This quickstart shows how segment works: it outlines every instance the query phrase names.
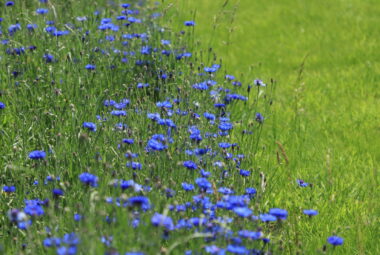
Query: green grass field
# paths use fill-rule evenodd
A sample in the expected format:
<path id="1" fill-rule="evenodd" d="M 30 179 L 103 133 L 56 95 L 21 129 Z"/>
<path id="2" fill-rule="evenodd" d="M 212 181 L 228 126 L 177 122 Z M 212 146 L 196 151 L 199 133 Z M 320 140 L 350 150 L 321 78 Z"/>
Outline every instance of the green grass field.
<path id="1" fill-rule="evenodd" d="M 379 92 L 380 66 L 380 45 L 378 41 L 380 30 L 376 27 L 380 22 L 380 4 L 376 1 L 242 1 L 185 1 L 175 4 L 180 10 L 178 19 L 185 19 L 194 16 L 197 22 L 196 37 L 204 47 L 212 47 L 222 59 L 230 73 L 240 74 L 247 82 L 259 77 L 267 81 L 272 78 L 277 82 L 274 109 L 266 124 L 272 128 L 264 129 L 263 138 L 268 147 L 269 166 L 262 162 L 261 169 L 268 177 L 268 188 L 265 193 L 265 203 L 290 208 L 295 211 L 306 206 L 318 208 L 322 213 L 312 221 L 302 223 L 298 217 L 290 218 L 288 231 L 284 233 L 286 253 L 291 254 L 301 251 L 305 254 L 313 254 L 322 248 L 325 237 L 332 232 L 345 236 L 345 244 L 334 252 L 338 254 L 378 254 L 380 250 L 377 240 L 380 234 L 379 175 L 380 149 L 380 96 Z M 309 190 L 299 190 L 294 184 L 297 177 L 315 185 Z M 276 164 L 276 152 L 282 152 L 275 142 L 281 143 L 288 158 L 288 164 L 281 158 L 281 165 Z"/>
<path id="2" fill-rule="evenodd" d="M 380 202 L 380 165 L 380 43 L 380 4 L 374 0 L 299 1 L 247 0 L 169 0 L 156 4 L 152 1 L 130 1 L 129 12 L 121 13 L 120 1 L 36 1 L 14 1 L 14 5 L 0 2 L 0 104 L 0 150 L 0 254 L 187 254 L 277 254 L 380 254 Z M 284 221 L 275 216 L 275 222 L 264 222 L 260 217 L 272 208 L 286 209 L 288 216 Z M 343 245 L 334 247 L 325 240 L 334 234 L 344 239 Z M 227 102 L 226 98 L 238 94 L 248 98 L 243 102 Z M 44 159 L 32 159 L 29 153 L 35 150 L 45 151 Z M 243 86 L 232 86 L 225 74 L 234 75 Z M 318 209 L 319 215 L 308 217 L 301 212 L 305 209 Z M 258 236 L 246 238 L 239 230 L 253 231 Z M 267 84 L 265 88 L 254 86 L 254 79 L 261 79 Z M 81 174 L 89 172 L 99 178 L 86 181 Z M 218 72 L 204 70 L 214 64 L 222 64 Z M 259 111 L 265 118 L 263 124 L 255 118 Z M 183 187 L 184 182 L 195 185 L 194 191 Z M 258 193 L 251 196 L 245 190 L 254 187 Z M 304 180 L 310 186 L 300 187 L 296 180 Z M 215 120 L 206 119 L 205 112 L 214 114 Z M 197 25 L 188 27 L 183 22 L 193 20 Z M 159 117 L 146 118 L 148 113 L 159 113 Z M 219 108 L 213 104 L 225 102 L 226 106 Z M 241 169 L 250 171 L 249 176 L 243 176 Z M 215 79 L 215 86 L 203 81 Z M 84 121 L 94 123 L 96 127 L 84 125 Z M 244 130 L 253 131 L 252 135 L 242 134 Z M 191 160 L 196 166 L 184 166 Z M 194 89 L 194 84 L 207 87 Z M 27 24 L 37 24 L 33 30 Z M 5 190 L 14 185 L 15 191 Z"/>

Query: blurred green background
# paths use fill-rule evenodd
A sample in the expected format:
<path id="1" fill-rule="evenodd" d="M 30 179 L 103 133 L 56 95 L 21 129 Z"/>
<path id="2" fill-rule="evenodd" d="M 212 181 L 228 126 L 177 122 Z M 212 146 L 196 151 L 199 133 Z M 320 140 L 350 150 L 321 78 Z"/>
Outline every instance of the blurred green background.
<path id="1" fill-rule="evenodd" d="M 246 86 L 259 77 L 269 84 L 272 77 L 276 82 L 276 93 L 272 115 L 267 118 L 263 136 L 270 149 L 267 155 L 271 163 L 263 168 L 268 175 L 270 188 L 265 197 L 270 204 L 281 204 L 285 207 L 295 208 L 309 205 L 320 211 L 319 219 L 307 225 L 298 222 L 296 218 L 290 219 L 290 230 L 286 238 L 289 245 L 288 252 L 293 255 L 297 249 L 312 251 L 321 250 L 325 239 L 329 235 L 335 233 L 345 238 L 345 245 L 336 250 L 341 254 L 380 254 L 379 244 L 375 240 L 380 236 L 379 178 L 380 144 L 380 93 L 379 89 L 380 73 L 380 28 L 380 1 L 336 0 L 332 1 L 270 0 L 213 1 L 194 0 L 190 1 L 165 1 L 164 4 L 173 15 L 173 26 L 177 25 L 180 30 L 184 20 L 196 20 L 196 25 L 194 33 L 201 48 L 212 47 L 223 60 L 223 66 L 228 73 L 235 75 Z M 293 187 L 296 177 L 314 184 L 313 191 L 294 191 Z M 289 164 L 276 165 L 276 152 L 282 152 L 275 141 L 282 145 L 289 160 Z"/>

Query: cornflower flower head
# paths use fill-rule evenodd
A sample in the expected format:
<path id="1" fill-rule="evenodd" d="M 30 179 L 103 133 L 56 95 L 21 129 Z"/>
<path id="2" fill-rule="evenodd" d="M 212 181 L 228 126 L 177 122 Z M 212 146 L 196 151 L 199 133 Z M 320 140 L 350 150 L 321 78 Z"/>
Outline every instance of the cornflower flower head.
<path id="1" fill-rule="evenodd" d="M 338 246 L 343 245 L 344 241 L 344 239 L 338 236 L 331 236 L 327 238 L 327 242 L 334 246 Z"/>
<path id="2" fill-rule="evenodd" d="M 33 151 L 29 153 L 29 158 L 35 160 L 44 159 L 46 157 L 46 153 L 45 151 L 35 150 L 37 151 Z"/>

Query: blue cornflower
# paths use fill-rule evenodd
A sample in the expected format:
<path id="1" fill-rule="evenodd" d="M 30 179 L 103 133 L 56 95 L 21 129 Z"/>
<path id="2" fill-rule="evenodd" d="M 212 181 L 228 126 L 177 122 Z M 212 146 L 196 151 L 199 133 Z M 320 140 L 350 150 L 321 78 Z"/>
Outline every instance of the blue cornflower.
<path id="1" fill-rule="evenodd" d="M 258 231 L 260 232 L 255 232 L 247 230 L 240 230 L 238 233 L 239 236 L 243 238 L 248 238 L 253 240 L 257 240 L 261 238 L 262 234 L 262 232 Z"/>
<path id="2" fill-rule="evenodd" d="M 218 71 L 218 68 L 212 67 L 205 67 L 204 70 L 205 72 L 210 73 L 210 74 L 215 72 Z"/>
<path id="3" fill-rule="evenodd" d="M 227 94 L 224 100 L 225 100 L 226 103 L 228 103 L 232 101 L 232 100 L 236 100 L 247 101 L 247 97 L 237 94 Z"/>
<path id="4" fill-rule="evenodd" d="M 254 82 L 254 83 L 256 86 L 260 86 L 265 87 L 266 85 L 263 81 L 259 79 L 255 79 Z"/>
<path id="5" fill-rule="evenodd" d="M 233 209 L 235 207 L 246 207 L 247 203 L 249 202 L 249 198 L 244 196 L 239 196 L 229 195 L 224 198 L 225 201 L 229 203 L 229 205 L 228 209 Z"/>
<path id="6" fill-rule="evenodd" d="M 38 8 L 36 11 L 37 14 L 43 15 L 48 13 L 48 9 L 42 8 Z"/>
<path id="7" fill-rule="evenodd" d="M 178 212 L 182 212 L 186 211 L 186 205 L 177 205 L 176 208 L 177 213 Z"/>
<path id="8" fill-rule="evenodd" d="M 148 198 L 144 196 L 136 196 L 128 199 L 128 204 L 131 206 L 140 206 L 142 210 L 147 211 L 145 210 L 149 210 L 151 206 L 150 207 L 150 202 Z"/>
<path id="9" fill-rule="evenodd" d="M 168 146 L 163 144 L 163 143 L 157 140 L 152 138 L 152 139 L 149 140 L 146 148 L 148 152 L 149 151 L 153 150 L 156 151 L 160 151 L 164 150 L 168 148 Z"/>
<path id="10" fill-rule="evenodd" d="M 113 106 L 118 103 L 115 102 L 117 101 L 112 100 L 104 100 L 103 105 L 107 107 L 109 106 Z"/>
<path id="11" fill-rule="evenodd" d="M 4 4 L 7 6 L 14 6 L 14 2 L 12 1 L 8 1 Z"/>
<path id="12" fill-rule="evenodd" d="M 114 107 L 115 108 L 119 110 L 126 107 L 130 104 L 130 100 L 125 98 L 120 101 L 120 102 L 113 105 Z"/>
<path id="13" fill-rule="evenodd" d="M 134 139 L 123 139 L 122 142 L 128 144 L 134 144 Z"/>
<path id="14" fill-rule="evenodd" d="M 245 194 L 248 195 L 251 199 L 257 192 L 255 188 L 249 188 L 251 187 L 247 188 L 246 187 Z"/>
<path id="15" fill-rule="evenodd" d="M 28 229 L 31 225 L 32 224 L 32 220 L 23 220 L 25 221 L 20 221 L 17 223 L 17 227 L 20 229 L 24 230 Z"/>
<path id="16" fill-rule="evenodd" d="M 219 129 L 223 131 L 227 131 L 232 129 L 233 128 L 233 124 L 228 122 L 223 122 L 219 124 Z"/>
<path id="17" fill-rule="evenodd" d="M 197 178 L 195 181 L 199 188 L 204 189 L 202 190 L 207 190 L 207 189 L 212 187 L 211 183 L 205 178 Z"/>
<path id="18" fill-rule="evenodd" d="M 158 113 L 148 113 L 147 115 L 148 119 L 150 119 L 156 121 L 160 120 L 161 118 L 160 114 Z"/>
<path id="19" fill-rule="evenodd" d="M 256 121 L 261 124 L 262 122 L 263 124 L 264 119 L 263 115 L 260 113 L 256 113 Z"/>
<path id="20" fill-rule="evenodd" d="M 234 254 L 247 254 L 248 250 L 245 248 L 247 247 L 235 245 L 233 244 L 229 244 L 227 247 L 227 251 Z"/>
<path id="21" fill-rule="evenodd" d="M 43 151 L 35 150 L 37 151 L 33 151 L 29 153 L 29 158 L 32 159 L 36 160 L 37 159 L 44 159 L 46 157 L 46 153 Z"/>
<path id="22" fill-rule="evenodd" d="M 10 35 L 13 35 L 16 31 L 21 30 L 21 25 L 17 23 L 18 24 L 13 24 L 8 27 L 8 31 Z"/>
<path id="23" fill-rule="evenodd" d="M 285 220 L 287 218 L 288 214 L 288 212 L 286 210 L 277 208 L 273 208 L 269 210 L 269 214 L 273 215 L 274 216 L 278 219 Z"/>
<path id="24" fill-rule="evenodd" d="M 124 124 L 120 122 L 120 123 L 115 124 L 115 129 L 119 130 L 123 130 L 128 128 L 128 125 L 126 124 Z"/>
<path id="25" fill-rule="evenodd" d="M 187 183 L 183 182 L 182 184 L 182 188 L 186 191 L 190 191 L 194 190 L 194 185 L 192 184 Z"/>
<path id="26" fill-rule="evenodd" d="M 327 238 L 327 242 L 333 245 L 334 246 L 338 246 L 343 244 L 344 243 L 344 239 L 338 236 L 331 236 Z"/>
<path id="27" fill-rule="evenodd" d="M 128 21 L 131 23 L 141 23 L 141 20 L 131 16 L 129 18 L 128 16 Z"/>
<path id="28" fill-rule="evenodd" d="M 166 228 L 168 230 L 172 230 L 174 229 L 174 225 L 172 219 L 170 217 L 157 213 L 156 213 L 152 216 L 151 221 L 151 223 L 155 226 L 162 226 Z"/>
<path id="29" fill-rule="evenodd" d="M 306 209 L 302 211 L 304 212 L 303 213 L 306 215 L 311 216 L 309 217 L 313 216 L 318 215 L 318 211 L 316 210 L 310 209 Z"/>
<path id="30" fill-rule="evenodd" d="M 59 247 L 61 245 L 61 241 L 60 238 L 52 237 L 51 238 L 47 238 L 43 241 L 43 245 L 46 247 Z"/>
<path id="31" fill-rule="evenodd" d="M 25 200 L 26 207 L 25 205 L 24 211 L 25 213 L 31 216 L 40 216 L 44 214 L 44 210 L 42 206 L 43 202 L 42 202 L 39 200 Z"/>
<path id="32" fill-rule="evenodd" d="M 214 116 L 216 115 L 206 112 L 202 115 L 207 119 L 213 121 L 214 121 L 216 117 Z"/>
<path id="33" fill-rule="evenodd" d="M 33 51 L 37 49 L 37 47 L 33 45 L 30 45 L 28 48 L 28 50 Z"/>
<path id="34" fill-rule="evenodd" d="M 164 73 L 160 76 L 162 80 L 163 78 L 164 80 L 167 79 L 168 76 L 166 76 L 168 75 Z"/>
<path id="35" fill-rule="evenodd" d="M 189 137 L 190 137 L 190 139 L 198 142 L 203 140 L 203 139 L 200 133 L 191 133 Z"/>
<path id="36" fill-rule="evenodd" d="M 262 222 L 266 222 L 275 221 L 278 219 L 276 217 L 270 214 L 260 214 L 260 216 L 259 217 Z"/>
<path id="37" fill-rule="evenodd" d="M 121 16 L 117 16 L 116 19 L 119 20 L 126 20 L 127 18 L 127 16 L 123 15 L 119 15 Z"/>
<path id="38" fill-rule="evenodd" d="M 101 20 L 101 24 L 104 24 L 102 25 L 107 24 L 108 24 L 112 22 L 112 18 L 102 18 Z"/>
<path id="39" fill-rule="evenodd" d="M 188 169 L 193 170 L 197 169 L 197 164 L 195 162 L 191 161 L 184 161 L 183 163 L 183 167 L 184 166 Z"/>
<path id="40" fill-rule="evenodd" d="M 230 80 L 230 81 L 235 79 L 236 78 L 232 75 L 228 75 L 228 73 L 225 77 L 225 79 Z"/>
<path id="41" fill-rule="evenodd" d="M 229 188 L 225 187 L 220 187 L 218 190 L 218 192 L 223 193 L 221 194 L 227 195 L 234 194 L 234 191 Z"/>
<path id="42" fill-rule="evenodd" d="M 33 31 L 38 27 L 37 24 L 27 24 L 26 28 L 30 31 Z"/>
<path id="43" fill-rule="evenodd" d="M 75 213 L 77 214 L 74 214 L 74 221 L 78 221 L 77 222 L 81 220 L 82 220 L 83 216 L 79 214 Z"/>
<path id="44" fill-rule="evenodd" d="M 68 30 L 60 31 L 56 31 L 58 30 L 54 31 L 51 33 L 53 36 L 59 37 L 64 35 L 68 35 L 70 33 Z"/>
<path id="45" fill-rule="evenodd" d="M 79 240 L 78 236 L 74 233 L 73 232 L 71 233 L 66 233 L 62 239 L 62 241 L 68 245 L 73 246 L 74 246 L 78 245 L 80 240 Z"/>
<path id="46" fill-rule="evenodd" d="M 147 83 L 138 83 L 137 86 L 137 88 L 145 88 L 149 87 L 149 84 Z"/>
<path id="47" fill-rule="evenodd" d="M 98 185 L 98 177 L 94 175 L 87 172 L 85 172 L 79 175 L 79 177 L 80 181 L 84 183 L 85 184 L 89 185 L 93 187 L 97 187 Z"/>
<path id="48" fill-rule="evenodd" d="M 146 46 L 142 46 L 140 51 L 141 53 L 141 54 L 145 55 L 149 55 L 150 54 L 152 49 L 150 48 L 152 47 Z"/>
<path id="49" fill-rule="evenodd" d="M 84 67 L 88 70 L 95 70 L 96 69 L 96 65 L 88 64 Z"/>
<path id="50" fill-rule="evenodd" d="M 124 3 L 120 5 L 121 7 L 125 9 L 129 8 L 130 4 L 126 3 Z"/>
<path id="51" fill-rule="evenodd" d="M 2 102 L 0 102 L 0 109 L 4 109 L 6 105 Z"/>
<path id="52" fill-rule="evenodd" d="M 225 254 L 226 251 L 224 249 L 217 247 L 219 246 L 213 245 L 208 245 L 210 246 L 205 246 L 204 248 L 206 253 L 211 254 L 217 254 L 221 255 Z"/>
<path id="53" fill-rule="evenodd" d="M 209 88 L 206 82 L 200 82 L 202 83 L 197 83 L 192 85 L 192 86 L 194 89 L 203 90 L 208 90 Z"/>
<path id="54" fill-rule="evenodd" d="M 223 149 L 226 149 L 231 147 L 231 144 L 230 143 L 222 142 L 220 144 L 219 142 L 219 147 Z"/>
<path id="55" fill-rule="evenodd" d="M 165 126 L 176 128 L 176 126 L 174 122 L 170 119 L 160 119 L 156 122 L 160 125 L 167 125 Z"/>
<path id="56" fill-rule="evenodd" d="M 197 226 L 205 225 L 207 223 L 207 219 L 205 218 L 194 217 L 189 219 L 188 218 L 188 223 L 194 226 L 195 226 L 199 227 Z M 206 196 L 203 201 L 202 201 L 204 205 L 209 202 L 209 200 Z"/>
<path id="57" fill-rule="evenodd" d="M 120 188 L 123 190 L 127 189 L 134 186 L 135 184 L 136 183 L 132 180 L 122 180 L 120 183 Z"/>
<path id="58" fill-rule="evenodd" d="M 309 183 L 302 181 L 304 180 L 298 179 L 296 180 L 298 185 L 301 187 L 305 187 L 309 186 Z"/>
<path id="59" fill-rule="evenodd" d="M 195 155 L 200 156 L 205 154 L 211 150 L 207 148 L 208 149 L 201 148 L 197 148 L 195 149 L 194 150 Z"/>
<path id="60" fill-rule="evenodd" d="M 49 26 L 45 28 L 45 30 L 46 32 L 51 34 L 57 30 L 57 28 L 53 26 Z"/>
<path id="61" fill-rule="evenodd" d="M 115 40 L 115 36 L 113 35 L 106 35 L 105 38 L 107 41 L 111 41 L 111 42 Z"/>
<path id="62" fill-rule="evenodd" d="M 116 116 L 126 116 L 127 115 L 126 111 L 122 110 L 113 110 L 112 112 L 111 110 L 111 115 Z"/>
<path id="63" fill-rule="evenodd" d="M 128 167 L 133 169 L 134 170 L 141 170 L 142 168 L 142 164 L 138 162 L 129 162 L 125 165 Z"/>
<path id="64" fill-rule="evenodd" d="M 185 21 L 184 24 L 186 26 L 195 26 L 195 22 L 193 21 Z"/>
<path id="65" fill-rule="evenodd" d="M 163 102 L 157 102 L 156 105 L 157 107 L 164 108 L 172 108 L 172 103 L 171 105 L 170 101 L 167 101 L 167 100 Z"/>
<path id="66" fill-rule="evenodd" d="M 161 44 L 164 45 L 170 45 L 171 44 L 170 40 L 161 40 Z"/>
<path id="67" fill-rule="evenodd" d="M 58 247 L 56 251 L 57 255 L 73 255 L 77 254 L 77 247 L 75 246 L 71 246 L 67 247 L 65 246 L 61 246 L 59 247 Z"/>
<path id="68" fill-rule="evenodd" d="M 215 103 L 214 106 L 216 108 L 222 108 L 226 106 L 224 103 Z"/>
<path id="69" fill-rule="evenodd" d="M 233 208 L 233 210 L 238 216 L 243 217 L 245 218 L 250 216 L 252 214 L 252 210 L 248 209 L 250 208 L 244 207 L 237 207 Z"/>
<path id="70" fill-rule="evenodd" d="M 62 195 L 64 195 L 64 191 L 62 189 L 54 188 L 52 192 L 54 197 L 64 196 Z"/>
<path id="71" fill-rule="evenodd" d="M 165 135 L 161 134 L 154 134 L 152 137 L 152 139 L 163 142 L 166 140 Z"/>
<path id="72" fill-rule="evenodd" d="M 96 124 L 91 122 L 84 122 L 82 126 L 90 131 L 95 132 L 97 129 Z"/>
<path id="73" fill-rule="evenodd" d="M 43 59 L 44 59 L 46 63 L 50 63 L 54 61 L 54 56 L 50 54 L 45 54 L 43 55 Z"/>
<path id="74" fill-rule="evenodd" d="M 188 52 L 184 53 L 176 55 L 176 59 L 179 60 L 183 58 L 189 58 L 193 55 L 191 54 L 193 53 Z"/>
<path id="75" fill-rule="evenodd" d="M 101 242 L 107 246 L 108 247 L 110 247 L 113 241 L 113 236 L 102 236 L 101 238 Z"/>
<path id="76" fill-rule="evenodd" d="M 206 170 L 202 169 L 200 171 L 201 176 L 205 178 L 207 178 L 212 174 L 208 171 L 204 171 Z"/>
<path id="77" fill-rule="evenodd" d="M 44 183 L 45 185 L 49 182 L 53 182 L 54 181 L 54 177 L 48 175 L 45 179 Z"/>
<path id="78" fill-rule="evenodd" d="M 250 176 L 250 171 L 248 170 L 240 169 L 239 174 L 243 176 L 244 177 Z"/>
<path id="79" fill-rule="evenodd" d="M 7 193 L 12 193 L 16 191 L 16 187 L 14 186 L 4 186 L 3 189 L 4 192 Z"/>

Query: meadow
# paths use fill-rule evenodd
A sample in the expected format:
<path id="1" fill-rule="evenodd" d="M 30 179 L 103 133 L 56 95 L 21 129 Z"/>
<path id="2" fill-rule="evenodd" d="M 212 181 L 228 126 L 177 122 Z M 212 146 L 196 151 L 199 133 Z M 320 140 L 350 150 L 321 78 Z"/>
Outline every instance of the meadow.
<path id="1" fill-rule="evenodd" d="M 4 254 L 291 254 L 379 254 L 380 216 L 379 196 L 380 124 L 379 64 L 380 4 L 372 0 L 322 1 L 227 1 L 131 1 L 127 3 L 115 1 L 34 1 L 3 1 L 0 10 L 0 181 L 2 192 L 0 198 L 0 251 Z"/>

